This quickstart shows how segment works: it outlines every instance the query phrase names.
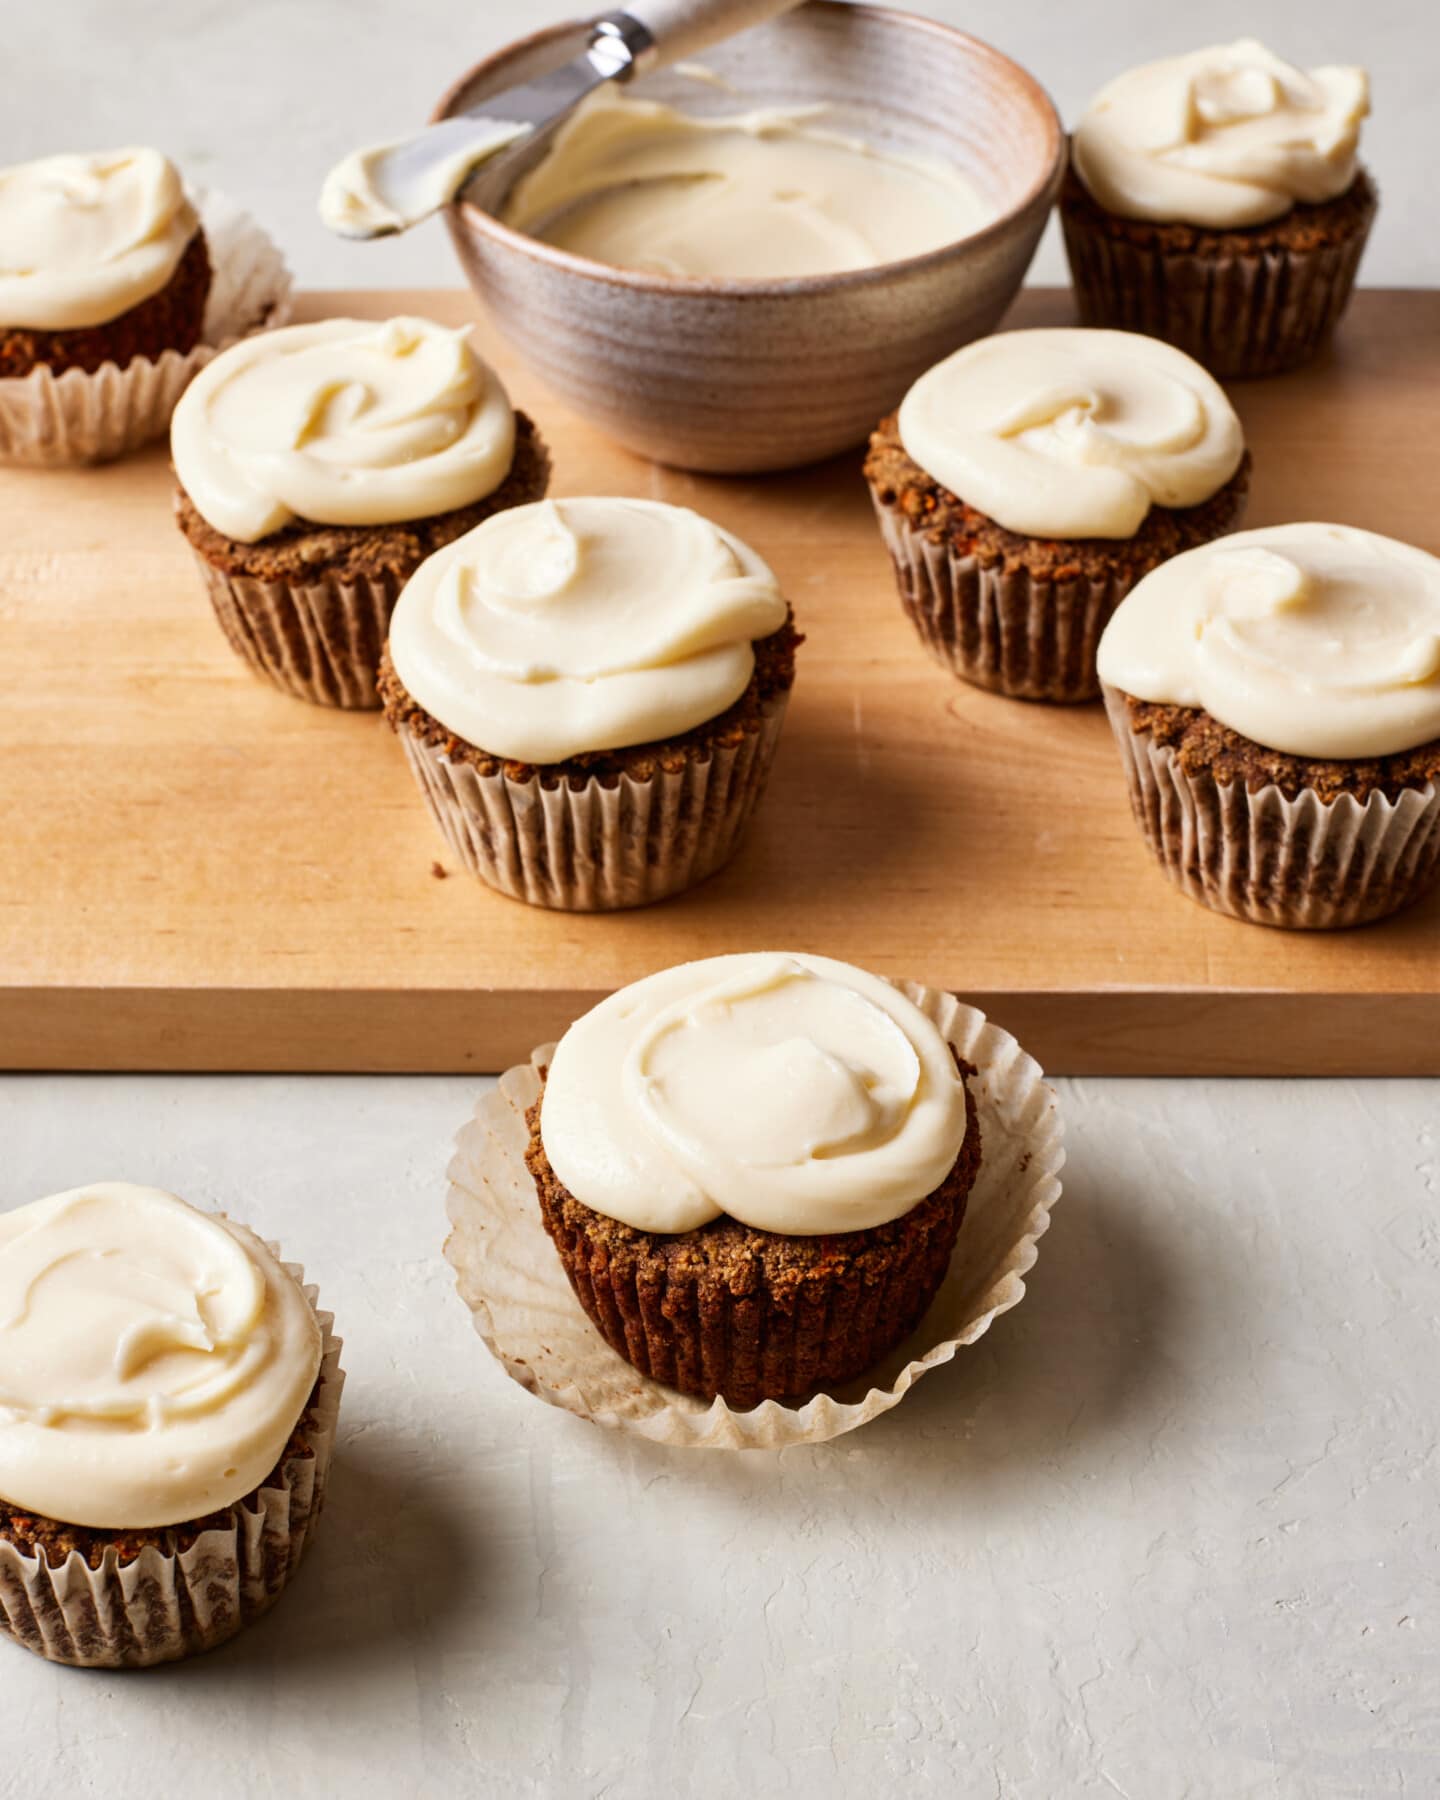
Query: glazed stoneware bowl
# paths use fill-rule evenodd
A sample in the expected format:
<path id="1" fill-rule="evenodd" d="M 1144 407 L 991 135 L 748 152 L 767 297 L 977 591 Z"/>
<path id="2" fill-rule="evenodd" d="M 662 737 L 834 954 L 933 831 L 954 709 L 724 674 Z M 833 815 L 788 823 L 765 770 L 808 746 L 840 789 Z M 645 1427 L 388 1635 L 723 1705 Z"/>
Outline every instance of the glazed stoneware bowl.
<path id="1" fill-rule="evenodd" d="M 703 114 L 824 101 L 829 125 L 945 158 L 966 174 L 996 211 L 993 222 L 963 239 L 919 257 L 839 274 L 757 281 L 676 278 L 610 267 L 539 242 L 497 220 L 510 186 L 537 157 L 519 150 L 478 173 L 446 218 L 467 276 L 496 324 L 556 396 L 629 449 L 693 471 L 758 472 L 811 462 L 856 445 L 926 367 L 996 325 L 1022 281 L 1051 207 L 1063 167 L 1063 137 L 1052 102 L 1026 71 L 987 45 L 943 24 L 886 8 L 812 0 L 796 10 L 707 52 L 704 64 L 731 89 L 671 70 L 639 80 L 634 91 Z M 481 62 L 442 99 L 436 119 L 464 110 L 551 65 L 576 28 L 563 26 L 534 34 Z"/>

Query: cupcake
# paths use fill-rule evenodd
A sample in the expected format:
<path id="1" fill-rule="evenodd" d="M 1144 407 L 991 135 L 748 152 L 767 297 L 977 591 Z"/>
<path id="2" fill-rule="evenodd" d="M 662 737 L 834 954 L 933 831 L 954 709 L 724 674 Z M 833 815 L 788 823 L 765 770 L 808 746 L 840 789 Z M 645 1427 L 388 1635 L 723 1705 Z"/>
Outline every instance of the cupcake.
<path id="1" fill-rule="evenodd" d="M 1356 158 L 1361 122 L 1369 111 L 1368 75 L 1357 67 L 1294 68 L 1253 40 L 1242 40 L 1130 69 L 1101 90 L 1076 129 L 1059 209 L 1081 317 L 1086 324 L 1124 328 L 1164 339 L 1191 354 L 1219 376 L 1260 376 L 1289 369 L 1315 356 L 1345 309 L 1379 200 L 1374 185 Z"/>
<path id="2" fill-rule="evenodd" d="M 957 677 L 1014 698 L 1077 703 L 1098 696 L 1094 654 L 1103 626 L 1126 591 L 1166 559 L 1231 531 L 1241 520 L 1248 492 L 1249 463 L 1238 418 L 1217 383 L 1191 359 L 1167 345 L 1127 334 L 1078 329 L 1036 329 L 993 335 L 958 351 L 922 376 L 871 438 L 864 471 L 907 614 L 930 653 Z"/>
<path id="3" fill-rule="evenodd" d="M 214 300 L 216 247 L 175 166 L 155 148 L 129 148 L 110 152 L 55 155 L 0 170 L 0 461 L 47 463 L 102 461 L 163 432 L 177 397 L 204 357 L 208 305 Z M 219 207 L 224 247 L 256 266 L 227 280 L 216 323 L 235 332 L 260 325 L 283 299 L 288 283 L 281 262 L 255 227 Z"/>
<path id="4" fill-rule="evenodd" d="M 1147 577 L 1122 603 L 1100 643 L 1099 667 L 1137 822 L 1165 872 L 1190 898 L 1255 923 L 1294 927 L 1354 926 L 1396 911 L 1424 893 L 1440 870 L 1440 559 L 1392 539 L 1344 526 L 1306 522 L 1246 532 L 1174 559 Z"/>
<path id="5" fill-rule="evenodd" d="M 497 377 L 475 353 L 464 334 L 416 317 L 380 322 L 336 319 L 279 330 L 244 341 L 217 357 L 189 387 L 174 414 L 170 441 L 178 482 L 177 515 L 228 643 L 251 668 L 287 692 L 316 703 L 355 708 L 378 706 L 376 674 L 392 609 L 404 584 L 426 558 L 498 512 L 541 498 L 548 484 L 549 454 L 531 421 L 514 411 Z"/>
<path id="6" fill-rule="evenodd" d="M 691 510 L 635 498 L 567 498 L 512 509 L 489 520 L 426 561 L 399 597 L 379 682 L 385 709 L 438 824 L 456 855 L 490 886 L 533 904 L 573 911 L 613 910 L 663 899 L 708 877 L 733 855 L 766 782 L 792 683 L 798 636 L 774 575 L 751 548 Z"/>
<path id="7" fill-rule="evenodd" d="M 556 1048 L 530 1119 L 529 1164 L 544 1224 L 578 1300 L 606 1342 L 645 1376 L 739 1411 L 852 1380 L 901 1342 L 920 1321 L 946 1273 L 980 1164 L 980 1127 L 963 1068 L 940 1030 L 913 1001 L 879 977 L 827 958 L 764 952 L 707 959 L 662 971 L 615 993 L 571 1026 Z"/>
<path id="8" fill-rule="evenodd" d="M 51 1661 L 94 1667 L 138 1667 L 181 1658 L 227 1641 L 275 1602 L 298 1566 L 323 1502 L 340 1396 L 339 1344 L 296 1269 L 243 1227 L 153 1188 L 101 1182 L 0 1215 L 0 1631 Z"/>

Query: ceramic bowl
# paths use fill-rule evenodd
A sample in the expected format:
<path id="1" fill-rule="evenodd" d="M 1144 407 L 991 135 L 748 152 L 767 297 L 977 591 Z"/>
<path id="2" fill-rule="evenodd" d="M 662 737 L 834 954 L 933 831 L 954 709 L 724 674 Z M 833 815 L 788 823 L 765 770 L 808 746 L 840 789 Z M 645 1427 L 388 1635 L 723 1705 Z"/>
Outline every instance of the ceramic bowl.
<path id="1" fill-rule="evenodd" d="M 537 156 L 519 151 L 480 171 L 445 216 L 468 279 L 503 333 L 557 397 L 629 449 L 693 471 L 760 472 L 812 462 L 856 445 L 928 366 L 996 325 L 1020 285 L 1046 220 L 1063 170 L 1063 136 L 1052 102 L 1030 75 L 997 51 L 954 28 L 904 12 L 831 0 L 809 0 L 797 10 L 707 52 L 704 65 L 733 90 L 670 70 L 637 81 L 636 91 L 700 115 L 754 106 L 826 102 L 827 124 L 949 159 L 997 210 L 993 222 L 963 239 L 918 257 L 838 274 L 757 281 L 678 278 L 610 267 L 540 242 L 497 221 L 507 191 Z M 573 25 L 537 32 L 480 63 L 441 100 L 436 119 L 460 112 L 539 72 L 573 45 Z"/>

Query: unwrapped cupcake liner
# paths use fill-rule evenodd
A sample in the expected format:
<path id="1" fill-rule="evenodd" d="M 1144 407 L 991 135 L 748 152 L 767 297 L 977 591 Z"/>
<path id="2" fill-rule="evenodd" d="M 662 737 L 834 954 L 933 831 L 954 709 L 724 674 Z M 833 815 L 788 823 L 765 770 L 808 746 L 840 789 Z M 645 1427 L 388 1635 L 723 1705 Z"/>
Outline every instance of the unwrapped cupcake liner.
<path id="1" fill-rule="evenodd" d="M 1172 748 L 1133 728 L 1123 694 L 1107 688 L 1106 707 L 1124 763 L 1133 813 L 1144 837 L 1167 875 L 1188 897 L 1212 909 L 1253 923 L 1299 929 L 1332 929 L 1364 924 L 1393 913 L 1421 896 L 1440 875 L 1440 789 L 1433 782 L 1391 798 L 1374 790 L 1363 801 L 1345 792 L 1327 801 L 1310 788 L 1288 799 L 1273 782 L 1251 793 L 1243 780 L 1221 783 L 1209 773 L 1187 774 Z"/>
<path id="2" fill-rule="evenodd" d="M 123 367 L 108 362 L 92 373 L 70 368 L 57 375 L 42 365 L 24 377 L 0 379 L 0 462 L 36 467 L 104 463 L 138 448 L 164 434 L 177 401 L 193 377 L 224 348 L 253 332 L 283 324 L 289 316 L 291 276 L 277 247 L 252 219 L 221 194 L 212 192 L 195 196 L 213 270 L 200 343 L 187 353 L 167 350 L 157 359 L 135 357 Z"/>
<path id="3" fill-rule="evenodd" d="M 1301 250 L 1270 249 L 1242 254 L 1201 254 L 1138 244 L 1110 233 L 1061 201 L 1062 224 L 1081 325 L 1132 330 L 1166 341 L 1192 356 L 1218 377 L 1241 378 L 1278 374 L 1309 361 L 1323 345 L 1348 304 L 1375 211 L 1374 205 L 1360 228 L 1342 240 Z"/>
<path id="4" fill-rule="evenodd" d="M 93 1570 L 76 1550 L 55 1569 L 43 1555 L 28 1558 L 9 1542 L 0 1541 L 0 1633 L 48 1660 L 77 1667 L 138 1668 L 172 1661 L 218 1647 L 272 1607 L 294 1574 L 309 1543 L 324 1502 L 344 1380 L 339 1364 L 342 1341 L 333 1334 L 333 1315 L 318 1308 L 316 1287 L 303 1284 L 303 1269 L 287 1262 L 286 1271 L 302 1284 L 323 1332 L 319 1384 L 306 1434 L 311 1455 L 287 1458 L 279 1467 L 279 1481 L 231 1507 L 232 1525 L 203 1531 L 187 1550 L 167 1552 L 149 1545 L 125 1565 L 111 1547 Z"/>
<path id="5" fill-rule="evenodd" d="M 600 1425 L 679 1447 L 719 1449 L 778 1448 L 828 1441 L 895 1407 L 922 1376 L 983 1336 L 995 1318 L 1018 1303 L 1061 1188 L 1062 1130 L 1056 1099 L 1038 1066 L 1010 1035 L 949 994 L 901 981 L 899 989 L 916 1002 L 978 1074 L 970 1078 L 979 1117 L 983 1158 L 945 1278 L 916 1330 L 858 1379 L 793 1405 L 768 1399 L 749 1411 L 733 1411 L 721 1397 L 706 1403 L 641 1374 L 606 1343 L 585 1315 L 543 1225 L 534 1182 L 524 1160 L 530 1137 L 525 1115 L 541 1091 L 540 1069 L 549 1064 L 555 1046 L 542 1046 L 483 1096 L 458 1136 L 449 1174 L 447 1257 L 482 1340 L 511 1378 L 542 1401 Z"/>
<path id="6" fill-rule="evenodd" d="M 710 877 L 734 855 L 766 783 L 782 727 L 789 692 L 781 692 L 766 704 L 757 726 L 732 743 L 718 742 L 673 770 L 659 767 L 649 776 L 593 776 L 577 787 L 565 779 L 549 786 L 535 775 L 515 780 L 503 766 L 486 772 L 467 760 L 454 760 L 401 724 L 399 733 L 410 767 L 451 850 L 474 875 L 512 898 L 556 910 L 588 912 L 624 909 L 663 900 Z"/>
<path id="7" fill-rule="evenodd" d="M 348 709 L 373 709 L 380 705 L 376 679 L 392 613 L 405 582 L 399 576 L 382 572 L 347 580 L 329 574 L 303 583 L 226 574 L 191 546 L 195 561 L 224 635 L 235 653 L 255 672 L 285 692 L 313 703 Z"/>

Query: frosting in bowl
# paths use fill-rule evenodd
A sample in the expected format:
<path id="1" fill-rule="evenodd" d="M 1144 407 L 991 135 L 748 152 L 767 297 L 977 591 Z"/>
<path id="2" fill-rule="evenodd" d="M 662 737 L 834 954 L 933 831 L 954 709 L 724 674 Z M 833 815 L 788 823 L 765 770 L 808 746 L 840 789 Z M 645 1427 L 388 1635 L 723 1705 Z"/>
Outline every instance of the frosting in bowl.
<path id="1" fill-rule="evenodd" d="M 821 107 L 759 110 L 722 116 L 696 117 L 664 104 L 600 89 L 561 126 L 545 158 L 517 183 L 502 213 L 503 222 L 565 250 L 608 264 L 683 278 L 772 279 L 866 268 L 939 249 L 979 229 L 996 215 L 961 172 L 935 158 L 870 142 L 820 125 Z"/>
<path id="2" fill-rule="evenodd" d="M 1101 638 L 1097 663 L 1102 682 L 1142 700 L 1203 709 L 1221 723 L 1273 750 L 1310 759 L 1358 759 L 1396 754 L 1440 738 L 1440 558 L 1393 539 L 1346 526 L 1303 522 L 1237 533 L 1177 556 L 1151 572 L 1124 598 Z"/>
<path id="3" fill-rule="evenodd" d="M 920 377 L 903 400 L 897 421 L 904 450 L 926 473 L 1007 529 L 1037 537 L 1118 539 L 1134 536 L 1153 504 L 1182 509 L 1205 502 L 1235 474 L 1245 452 L 1240 422 L 1218 382 L 1195 361 L 1170 345 L 1137 334 L 1078 328 L 1020 330 L 982 338 L 955 353 Z"/>
<path id="4" fill-rule="evenodd" d="M 808 1236 L 863 1230 L 899 1218 L 941 1184 L 959 1156 L 967 1128 L 964 1085 L 944 1036 L 914 1003 L 879 977 L 830 958 L 777 952 L 720 956 L 667 969 L 618 991 L 572 1025 L 554 1051 L 541 1104 L 541 1131 L 549 1164 L 572 1194 L 590 1208 L 642 1230 L 672 1234 L 698 1228 L 725 1214 L 757 1230 Z"/>
<path id="5" fill-rule="evenodd" d="M 199 224 L 175 167 L 157 149 L 129 148 L 109 152 L 57 155 L 0 169 L 0 325 L 35 330 L 80 330 L 110 322 L 167 286 Z"/>
<path id="6" fill-rule="evenodd" d="M 451 732 L 497 757 L 546 765 L 588 752 L 659 741 L 714 718 L 745 692 L 754 668 L 753 642 L 782 628 L 788 610 L 771 570 L 747 545 L 691 510 L 634 498 L 579 498 L 542 501 L 499 513 L 426 560 L 402 591 L 390 626 L 389 651 L 395 671 L 413 699 Z"/>
<path id="7" fill-rule="evenodd" d="M 1245 228 L 1283 216 L 1297 202 L 1320 202 L 1341 195 L 1355 179 L 1360 125 L 1369 110 L 1368 76 L 1360 67 L 1321 67 L 1306 72 L 1283 61 L 1255 40 L 1246 39 L 1147 64 L 1124 72 L 1099 92 L 1074 131 L 1074 163 L 1087 189 L 1104 208 L 1123 216 L 1222 229 Z"/>
<path id="8" fill-rule="evenodd" d="M 101 1183 L 55 1195 L 0 1215 L 0 1498 L 67 1523 L 101 1528 L 154 1527 L 200 1518 L 244 1496 L 272 1471 L 313 1387 L 322 1357 L 319 1324 L 300 1287 L 252 1233 L 156 1189 L 124 1183 Z"/>
<path id="9" fill-rule="evenodd" d="M 199 511 L 215 529 L 240 542 L 255 542 L 298 519 L 334 526 L 374 526 L 424 518 L 473 504 L 494 491 L 510 472 L 515 436 L 514 413 L 500 381 L 470 346 L 465 333 L 416 317 L 396 317 L 382 322 L 336 318 L 255 335 L 224 351 L 185 389 L 172 419 L 171 444 L 177 476 Z"/>

